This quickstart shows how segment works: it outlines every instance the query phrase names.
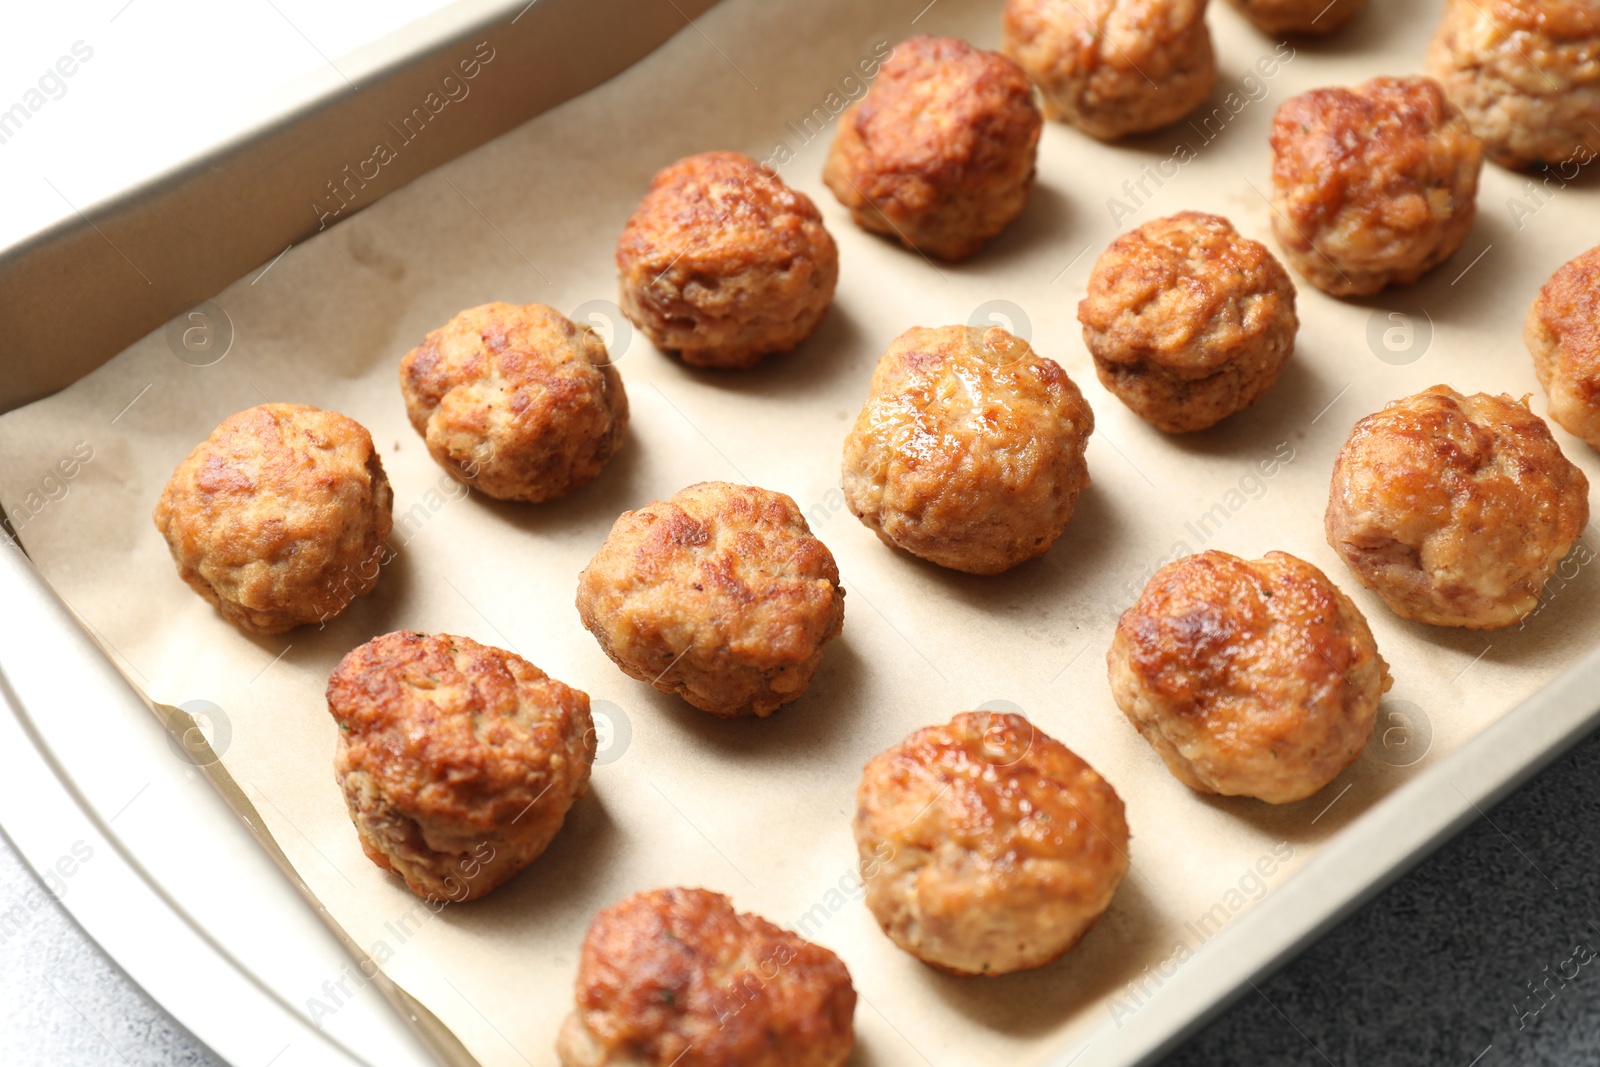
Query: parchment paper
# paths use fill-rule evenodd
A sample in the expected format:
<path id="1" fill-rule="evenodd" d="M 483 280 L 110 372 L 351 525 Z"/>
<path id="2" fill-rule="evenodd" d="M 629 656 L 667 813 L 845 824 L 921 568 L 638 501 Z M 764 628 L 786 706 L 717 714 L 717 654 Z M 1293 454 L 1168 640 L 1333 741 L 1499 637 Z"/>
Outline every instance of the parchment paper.
<path id="1" fill-rule="evenodd" d="M 1280 49 L 1219 3 L 1211 13 L 1222 77 L 1210 108 L 1189 124 L 1112 148 L 1051 124 L 1041 144 L 1038 187 L 1025 215 L 973 261 L 941 266 L 857 230 L 818 178 L 836 110 L 860 91 L 862 65 L 913 32 L 953 33 L 993 48 L 999 35 L 996 0 L 830 0 L 804 5 L 728 0 L 613 82 L 456 161 L 300 246 L 216 296 L 234 335 L 225 359 L 194 367 L 159 330 L 66 392 L 0 419 L 0 492 L 34 561 L 155 700 L 220 705 L 214 740 L 284 849 L 336 918 L 490 1067 L 553 1063 L 554 1031 L 569 1006 L 577 950 L 591 913 L 633 891 L 670 884 L 707 886 L 842 953 L 860 991 L 858 1064 L 1042 1062 L 1106 1021 L 1137 1026 L 1139 1006 L 1229 918 L 1290 876 L 1328 836 L 1570 664 L 1597 633 L 1593 529 L 1529 625 L 1488 635 L 1402 623 L 1357 584 L 1324 542 L 1321 524 L 1332 458 L 1356 418 L 1435 382 L 1543 399 L 1519 335 L 1525 308 L 1551 270 L 1595 241 L 1595 182 L 1543 183 L 1486 168 L 1478 223 L 1460 253 L 1418 285 L 1366 302 L 1338 302 L 1300 285 L 1301 331 L 1295 360 L 1263 403 L 1208 433 L 1171 439 L 1144 425 L 1097 384 L 1074 317 L 1093 260 L 1118 230 L 1189 207 L 1221 213 L 1270 245 L 1266 132 L 1273 108 L 1298 90 L 1418 70 L 1440 3 L 1378 4 L 1335 40 Z M 747 150 L 817 200 L 842 251 L 838 298 L 824 326 L 798 351 L 742 376 L 691 373 L 625 329 L 609 330 L 634 410 L 628 444 L 598 481 L 564 502 L 528 507 L 463 495 L 432 462 L 406 421 L 395 377 L 401 354 L 460 309 L 492 300 L 541 301 L 568 312 L 615 298 L 611 246 L 654 169 L 692 151 Z M 962 981 L 932 971 L 892 947 L 860 902 L 849 822 L 861 764 L 915 728 L 993 701 L 1010 701 L 1106 774 L 1128 804 L 1134 868 L 1104 919 L 1068 958 L 1037 973 Z M 398 627 L 455 633 L 512 648 L 597 700 L 606 747 L 591 788 L 546 856 L 488 899 L 435 914 L 362 856 L 330 769 L 335 730 L 321 698 L 327 673 L 350 647 Z M 1112 704 L 1103 661 L 1115 617 L 1163 560 L 1211 546 L 1248 556 L 1283 548 L 1321 565 L 1364 609 L 1397 679 L 1366 755 L 1317 796 L 1288 807 L 1198 797 L 1176 782 Z M 974 319 L 1010 324 L 1067 369 L 1096 410 L 1089 488 L 1066 534 L 1046 557 L 993 579 L 958 575 L 889 551 L 845 510 L 838 488 L 841 444 L 880 352 L 904 328 Z M 621 675 L 578 623 L 575 578 L 620 512 L 708 478 L 748 481 L 792 494 L 838 559 L 848 589 L 847 621 L 807 696 L 766 721 L 721 722 Z M 349 414 L 371 429 L 396 490 L 396 555 L 375 592 L 330 625 L 259 640 L 239 634 L 180 582 L 148 515 L 171 468 L 228 413 L 268 400 L 309 402 Z M 1558 430 L 1564 449 L 1600 485 L 1596 454 Z M 307 1013 L 324 1020 L 339 998 L 305 989 Z"/>

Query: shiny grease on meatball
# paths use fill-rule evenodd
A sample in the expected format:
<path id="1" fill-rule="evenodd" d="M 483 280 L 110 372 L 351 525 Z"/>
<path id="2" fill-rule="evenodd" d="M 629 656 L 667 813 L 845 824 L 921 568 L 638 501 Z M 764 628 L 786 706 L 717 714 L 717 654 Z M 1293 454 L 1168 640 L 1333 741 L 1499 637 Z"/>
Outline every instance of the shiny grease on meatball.
<path id="1" fill-rule="evenodd" d="M 636 894 L 596 915 L 583 942 L 576 984 L 576 1010 L 563 1022 L 556 1048 L 562 1067 L 843 1067 L 854 1046 L 853 1017 L 856 997 L 847 968 L 835 954 L 750 913 L 736 913 L 727 897 L 703 890 L 668 888 Z"/>
<path id="2" fill-rule="evenodd" d="M 1584 165 L 1600 154 L 1600 5 L 1591 0 L 1447 0 L 1444 17 L 1428 51 L 1427 69 L 1466 118 L 1492 160 L 1513 170 L 1569 162 Z"/>
<path id="3" fill-rule="evenodd" d="M 299 404 L 264 404 L 229 416 L 175 469 L 154 510 L 153 520 L 166 541 L 183 580 L 228 620 L 251 634 L 276 634 L 299 625 L 329 620 L 376 586 L 392 523 L 392 491 L 367 429 L 343 415 Z"/>
<path id="4" fill-rule="evenodd" d="M 569 807 L 586 789 L 596 747 L 588 696 L 559 682 L 517 655 L 462 637 L 402 631 L 377 637 L 346 655 L 328 680 L 328 709 L 340 728 L 334 767 L 364 851 L 377 866 L 398 873 L 412 892 L 428 900 L 458 902 L 475 899 L 498 887 L 542 854 L 561 827 Z"/>
<path id="5" fill-rule="evenodd" d="M 1441 384 L 1394 403 L 1358 422 L 1336 459 L 1325 522 L 1328 541 L 1362 583 L 1379 595 L 1398 616 L 1418 622 L 1481 629 L 1500 628 L 1519 621 L 1536 607 L 1541 589 L 1589 522 L 1588 484 L 1583 472 L 1564 457 L 1546 424 L 1529 410 L 1525 400 L 1482 394 L 1465 396 Z"/>
<path id="6" fill-rule="evenodd" d="M 1164 431 L 1178 433 L 1203 429 L 1255 403 L 1275 382 L 1293 350 L 1298 325 L 1294 287 L 1284 269 L 1262 243 L 1241 237 L 1227 219 L 1195 211 L 1149 222 L 1114 241 L 1095 264 L 1078 316 L 1101 383 L 1141 417 Z"/>
<path id="7" fill-rule="evenodd" d="M 1250 562 L 1219 551 L 1207 551 L 1163 566 L 1120 620 L 1107 658 L 1112 692 L 1119 707 L 1180 781 L 1198 792 L 1250 796 L 1275 804 L 1297 801 L 1316 793 L 1356 759 L 1370 737 L 1379 701 L 1392 682 L 1367 623 L 1356 606 L 1313 565 L 1279 551 Z"/>
<path id="8" fill-rule="evenodd" d="M 941 566 L 977 574 L 995 574 L 1048 551 L 1072 517 L 1080 490 L 1090 481 L 1083 455 L 1095 420 L 1078 387 L 1054 361 L 1037 355 L 1025 341 L 998 327 L 951 326 L 934 329 L 916 327 L 897 337 L 874 370 L 868 399 L 844 444 L 843 491 L 849 507 L 881 540 Z"/>
<path id="9" fill-rule="evenodd" d="M 1273 35 L 1293 34 L 1328 35 L 1340 29 L 1365 10 L 1368 0 L 1232 0 L 1233 6 L 1239 10 L 1262 32 Z"/>
<path id="10" fill-rule="evenodd" d="M 737 152 L 707 152 L 681 159 L 658 172 L 625 227 L 616 248 L 623 312 L 662 350 L 673 353 L 692 366 L 721 369 L 748 369 L 768 354 L 792 350 L 817 329 L 830 306 L 838 276 L 838 250 L 811 198 L 789 187 L 770 169 Z"/>
<path id="11" fill-rule="evenodd" d="M 843 114 L 824 171 L 825 182 L 862 228 L 899 239 L 906 245 L 942 259 L 957 260 L 972 255 L 1024 210 L 1031 190 L 1042 121 L 1026 76 L 1011 59 L 952 38 L 917 36 L 898 45 L 867 95 Z"/>
<path id="12" fill-rule="evenodd" d="M 1549 278 L 1530 308 L 1523 333 L 1539 380 L 1548 394 L 1550 419 L 1600 451 L 1600 245 L 1564 264 Z"/>
<path id="13" fill-rule="evenodd" d="M 1274 231 L 1291 264 L 1317 287 L 1334 296 L 1373 295 L 1390 284 L 1411 284 L 1457 250 L 1474 222 L 1483 149 L 1464 118 L 1431 79 L 1379 77 L 1353 89 L 1326 87 L 1290 98 L 1277 110 L 1271 131 Z"/>
<path id="14" fill-rule="evenodd" d="M 1109 141 L 1173 124 L 1207 99 L 1216 81 L 1216 63 L 1210 34 L 1204 19 L 1206 0 L 1007 0 L 1003 14 L 1003 51 L 1018 62 L 1042 94 L 1046 117 L 1065 121 L 1096 138 Z"/>
<path id="15" fill-rule="evenodd" d="M 598 333 L 544 305 L 493 303 L 462 311 L 406 355 L 400 365 L 400 381 L 410 423 L 424 439 L 431 455 L 452 477 L 497 499 L 539 502 L 562 497 L 596 477 L 622 443 L 628 419 L 628 405 L 622 382 Z"/>
<path id="16" fill-rule="evenodd" d="M 1127 871 L 1129 835 L 1123 805 L 1115 790 L 1079 757 L 1018 714 L 967 711 L 946 724 L 917 731 L 867 763 L 859 789 L 854 829 L 869 909 L 895 944 L 928 964 L 959 975 L 996 975 L 1045 965 L 1075 946 L 1107 907 Z"/>
<path id="17" fill-rule="evenodd" d="M 821 660 L 824 646 L 842 631 L 845 598 L 833 556 L 811 533 L 794 500 L 779 492 L 721 482 L 703 482 L 621 516 L 579 579 L 577 604 L 582 620 L 610 658 L 627 674 L 719 717 L 766 716 L 804 693 Z"/>

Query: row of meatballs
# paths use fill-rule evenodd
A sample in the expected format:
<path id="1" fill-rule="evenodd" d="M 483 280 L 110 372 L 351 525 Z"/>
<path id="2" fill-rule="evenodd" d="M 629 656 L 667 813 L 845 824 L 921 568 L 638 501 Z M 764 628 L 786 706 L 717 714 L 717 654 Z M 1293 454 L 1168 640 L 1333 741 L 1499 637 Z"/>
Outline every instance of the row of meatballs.
<path id="1" fill-rule="evenodd" d="M 1587 4 L 1452 1 L 1430 61 L 1432 77 L 1378 78 L 1355 88 L 1324 88 L 1293 97 L 1278 108 L 1271 131 L 1273 231 L 1290 264 L 1315 286 L 1335 296 L 1372 295 L 1388 285 L 1412 283 L 1456 252 L 1473 224 L 1483 153 L 1512 165 L 1592 159 L 1600 154 L 1600 67 L 1591 60 L 1600 35 L 1582 36 L 1583 20 L 1566 10 Z M 1061 117 L 1102 138 L 1165 126 L 1191 110 L 1211 92 L 1215 69 L 1202 3 L 1194 0 L 1014 0 L 1006 7 L 1004 54 L 977 49 L 960 39 L 920 36 L 901 42 L 882 64 L 871 91 L 841 114 L 822 179 L 860 226 L 933 257 L 955 261 L 972 255 L 1021 215 L 1032 191 L 1044 114 Z M 745 369 L 810 337 L 826 315 L 838 279 L 838 251 L 814 203 L 745 155 L 708 151 L 660 170 L 615 249 L 624 312 L 661 349 L 698 368 Z M 1331 29 L 1361 5 L 1240 2 L 1254 18 L 1277 30 Z M 1140 371 L 1188 382 L 1211 375 L 1208 366 L 1167 366 L 1132 339 L 1102 362 L 1102 379 L 1122 396 L 1103 363 L 1121 364 L 1120 384 L 1137 396 Z M 1292 288 L 1268 257 L 1250 254 L 1244 267 L 1265 273 L 1240 289 L 1269 293 L 1261 321 L 1292 312 Z M 1526 69 L 1531 48 L 1541 65 Z M 1209 254 L 1200 240 L 1192 256 Z"/>
<path id="2" fill-rule="evenodd" d="M 1507 168 L 1524 169 L 1575 159 L 1585 163 L 1600 154 L 1600 134 L 1594 119 L 1600 112 L 1600 12 L 1590 0 L 1446 0 L 1445 13 L 1426 53 L 1426 67 L 1464 117 L 1490 157 Z M 1039 91 L 1045 114 L 1107 141 L 1163 128 L 1189 115 L 1208 99 L 1216 83 L 1217 63 L 1205 18 L 1207 0 L 1006 0 L 1002 18 L 1002 51 L 1017 62 Z M 1367 0 L 1231 0 L 1260 31 L 1273 36 L 1332 34 L 1362 14 Z"/>
<path id="3" fill-rule="evenodd" d="M 1064 531 L 1090 478 L 1084 454 L 1096 419 L 1083 394 L 1059 365 L 998 326 L 911 328 L 894 340 L 873 371 L 867 399 L 843 444 L 842 489 L 849 509 L 887 544 L 953 570 L 994 575 L 1045 553 Z M 1327 519 L 1330 540 L 1360 579 L 1406 619 L 1493 629 L 1520 621 L 1586 520 L 1586 482 L 1524 399 L 1462 395 L 1442 385 L 1362 420 L 1339 456 Z M 393 493 L 367 430 L 344 416 L 301 405 L 266 404 L 229 416 L 173 473 L 153 513 L 183 580 L 240 628 L 265 635 L 331 619 L 378 583 L 392 526 Z M 1101 381 L 1144 419 L 1171 433 L 1202 428 L 1252 404 L 1268 390 L 1294 349 L 1294 288 L 1269 252 L 1218 217 L 1190 212 L 1149 223 L 1115 241 L 1097 264 L 1078 314 Z M 545 501 L 596 477 L 620 441 L 628 418 L 627 394 L 598 334 L 541 305 L 490 304 L 463 312 L 402 360 L 401 383 L 411 421 L 448 474 L 492 496 Z M 634 587 L 608 569 L 625 571 L 710 533 L 728 494 L 686 491 L 670 507 L 661 502 L 623 516 L 597 560 L 583 616 L 609 653 L 636 677 L 661 678 L 707 711 L 765 714 L 805 685 L 790 665 L 781 678 L 706 677 L 666 604 L 648 627 L 617 631 L 608 620 L 633 610 Z M 1558 269 L 1529 308 L 1524 337 L 1557 422 L 1600 449 L 1600 252 L 1598 246 Z M 798 589 L 767 604 L 771 637 L 813 648 L 838 633 L 839 619 L 815 596 Z M 775 572 L 837 582 L 831 556 L 817 543 Z M 730 572 L 674 594 L 714 603 L 755 554 L 729 555 Z M 805 530 L 797 509 L 752 499 L 742 505 L 773 530 Z M 639 660 L 635 645 L 667 661 Z"/>
<path id="4" fill-rule="evenodd" d="M 1430 54 L 1429 77 L 1379 78 L 1355 88 L 1324 88 L 1294 97 L 1277 110 L 1271 135 L 1274 232 L 1292 265 L 1317 287 L 1336 296 L 1368 295 L 1414 281 L 1455 252 L 1472 225 L 1483 154 L 1512 166 L 1589 161 L 1600 155 L 1600 64 L 1600 18 L 1587 3 L 1453 1 Z M 822 178 L 859 225 L 933 257 L 954 260 L 972 255 L 1023 213 L 1031 190 L 1044 115 L 1060 117 L 1103 139 L 1166 126 L 1194 109 L 1212 91 L 1216 70 L 1201 0 L 1011 0 L 1006 9 L 1003 53 L 983 51 L 957 39 L 921 36 L 901 42 L 882 65 L 871 91 L 841 115 Z M 744 156 L 710 153 L 682 160 L 659 173 L 617 247 L 625 311 L 660 347 L 699 367 L 741 368 L 799 343 L 821 323 L 837 280 L 837 251 L 813 204 Z M 1280 29 L 1332 29 L 1362 5 L 1338 1 L 1328 4 L 1242 3 L 1257 21 Z"/>

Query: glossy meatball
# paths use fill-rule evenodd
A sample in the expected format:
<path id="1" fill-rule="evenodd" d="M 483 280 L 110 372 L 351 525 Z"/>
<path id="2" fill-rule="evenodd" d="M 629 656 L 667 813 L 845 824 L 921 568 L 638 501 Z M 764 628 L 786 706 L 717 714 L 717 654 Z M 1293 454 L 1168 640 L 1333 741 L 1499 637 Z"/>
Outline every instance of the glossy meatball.
<path id="1" fill-rule="evenodd" d="M 1351 21 L 1367 7 L 1367 0 L 1232 0 L 1233 6 L 1240 10 L 1260 31 L 1274 36 L 1289 34 L 1326 35 L 1333 33 Z"/>
<path id="2" fill-rule="evenodd" d="M 352 419 L 304 404 L 264 404 L 229 416 L 175 469 L 152 514 L 184 581 L 231 622 L 251 634 L 276 634 L 303 624 L 331 620 L 376 586 L 392 526 L 392 491 L 368 431 Z"/>
<path id="3" fill-rule="evenodd" d="M 1173 124 L 1207 99 L 1216 81 L 1216 63 L 1209 31 L 1204 20 L 1206 0 L 1007 0 L 1003 14 L 1003 51 L 1018 62 L 1043 95 L 1045 116 L 1064 121 L 1099 139 L 1107 141 Z"/>
<path id="4" fill-rule="evenodd" d="M 1024 210 L 1033 184 L 1037 149 L 1043 122 L 1026 76 L 1012 60 L 953 38 L 917 36 L 898 45 L 867 96 L 844 112 L 823 173 L 825 182 L 862 228 L 898 239 L 906 245 L 942 259 L 955 260 L 972 255 Z"/>
<path id="5" fill-rule="evenodd" d="M 364 851 L 377 866 L 401 875 L 410 891 L 428 900 L 458 902 L 475 899 L 498 887 L 542 854 L 561 827 L 571 804 L 586 791 L 596 747 L 588 696 L 559 682 L 517 655 L 461 637 L 402 631 L 378 637 L 346 654 L 328 681 L 326 702 L 340 729 L 334 767 Z"/>
<path id="6" fill-rule="evenodd" d="M 410 423 L 425 440 L 431 456 L 454 478 L 497 499 L 539 502 L 562 497 L 597 476 L 622 442 L 628 419 L 628 405 L 622 382 L 598 333 L 544 305 L 492 303 L 461 312 L 408 353 L 401 362 L 400 381 Z"/>
<path id="7" fill-rule="evenodd" d="M 1506 167 L 1523 169 L 1542 164 L 1589 163 L 1600 151 L 1600 5 L 1591 0 L 1447 0 L 1444 17 L 1428 52 L 1427 69 L 1463 113 L 1491 159 Z"/>
<path id="8" fill-rule="evenodd" d="M 1541 589 L 1588 523 L 1587 477 L 1563 456 L 1546 424 L 1528 409 L 1526 401 L 1484 394 L 1465 396 L 1442 384 L 1395 403 L 1359 421 L 1336 459 L 1326 518 L 1327 539 L 1363 584 L 1374 591 L 1401 617 L 1430 624 L 1490 629 L 1513 624 L 1535 609 Z"/>
<path id="9" fill-rule="evenodd" d="M 1117 791 L 1072 751 L 1015 713 L 967 712 L 956 715 L 949 724 L 922 729 L 868 762 L 859 787 L 854 829 L 868 906 L 889 937 L 901 948 L 932 966 L 960 975 L 994 975 L 1043 966 L 1073 948 L 1106 909 L 1128 869 L 1129 830 Z"/>
<path id="10" fill-rule="evenodd" d="M 1164 431 L 1176 433 L 1201 430 L 1255 403 L 1273 385 L 1293 351 L 1298 324 L 1294 287 L 1286 271 L 1261 243 L 1240 236 L 1228 220 L 1214 215 L 1187 212 L 1146 224 L 1114 241 L 1095 264 L 1078 316 L 1101 383 L 1142 418 Z"/>
<path id="11" fill-rule="evenodd" d="M 1600 450 L 1600 247 L 1596 247 L 1568 262 L 1553 274 L 1532 304 L 1523 331 L 1539 379 L 1548 394 L 1550 418 L 1594 448 Z"/>
<path id="12" fill-rule="evenodd" d="M 616 248 L 623 312 L 659 347 L 695 367 L 747 370 L 768 354 L 792 350 L 816 330 L 829 308 L 838 277 L 838 250 L 811 198 L 786 186 L 776 173 L 739 152 L 706 152 L 679 160 L 659 171 L 626 225 Z"/>
<path id="13" fill-rule="evenodd" d="M 705 481 L 621 516 L 579 579 L 577 605 L 583 622 L 612 660 L 627 674 L 717 716 L 767 715 L 804 694 L 830 640 L 841 634 L 845 597 L 832 553 L 814 536 L 791 497 L 757 487 Z"/>
<path id="14" fill-rule="evenodd" d="M 995 574 L 1048 551 L 1072 517 L 1080 490 L 1090 482 L 1084 455 L 1095 420 L 1079 389 L 1054 361 L 1037 355 L 1023 340 L 998 327 L 951 326 L 934 329 L 915 327 L 896 338 L 874 370 L 868 399 L 844 444 L 843 493 L 852 512 L 885 543 L 947 568 L 978 574 Z"/>
<path id="15" fill-rule="evenodd" d="M 843 1067 L 854 1048 L 853 1019 L 856 997 L 847 968 L 835 954 L 750 913 L 736 913 L 727 897 L 700 889 L 660 889 L 636 894 L 596 915 L 582 946 L 576 985 L 576 1008 L 560 1029 L 556 1050 L 562 1067 Z"/>
<path id="16" fill-rule="evenodd" d="M 1357 759 L 1370 736 L 1380 698 L 1392 683 L 1365 619 L 1355 605 L 1314 566 L 1280 551 L 1250 562 L 1219 551 L 1206 551 L 1166 565 L 1151 580 L 1136 603 L 1120 617 L 1107 659 L 1112 692 L 1119 707 L 1180 781 L 1199 792 L 1249 796 L 1276 804 L 1297 801 L 1314 794 Z"/>
<path id="17" fill-rule="evenodd" d="M 1272 129 L 1274 231 L 1291 264 L 1314 285 L 1333 296 L 1371 295 L 1392 284 L 1410 284 L 1456 251 L 1474 223 L 1482 148 L 1459 112 L 1430 78 L 1384 78 L 1353 88 L 1322 88 L 1291 98 L 1277 110 Z"/>

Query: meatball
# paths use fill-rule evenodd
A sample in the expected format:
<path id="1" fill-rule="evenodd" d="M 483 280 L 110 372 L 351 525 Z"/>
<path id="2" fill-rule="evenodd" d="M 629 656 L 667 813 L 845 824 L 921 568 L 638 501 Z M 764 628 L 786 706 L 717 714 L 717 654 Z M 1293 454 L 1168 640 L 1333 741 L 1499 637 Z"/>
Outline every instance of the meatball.
<path id="1" fill-rule="evenodd" d="M 817 329 L 830 306 L 838 276 L 838 250 L 811 198 L 786 186 L 773 170 L 738 152 L 707 152 L 681 159 L 658 172 L 624 229 L 616 249 L 623 312 L 659 348 L 698 368 L 739 369 L 754 367 L 765 355 L 794 349 Z"/>
<path id="2" fill-rule="evenodd" d="M 582 947 L 576 984 L 576 1008 L 558 1032 L 557 1051 L 562 1067 L 839 1067 L 851 1056 L 856 996 L 846 967 L 833 953 L 750 913 L 736 913 L 727 897 L 701 889 L 668 889 L 638 893 L 595 915 Z"/>
<path id="3" fill-rule="evenodd" d="M 825 166 L 824 181 L 862 229 L 895 237 L 909 247 L 948 261 L 972 256 L 1025 209 L 1034 180 L 1037 149 L 1043 122 L 1027 78 L 1014 61 L 954 38 L 918 36 L 901 43 L 882 66 L 877 82 L 864 98 L 844 112 Z"/>
<path id="4" fill-rule="evenodd" d="M 368 431 L 349 417 L 306 405 L 268 403 L 229 416 L 175 469 L 152 514 L 184 581 L 243 631 L 264 635 L 334 618 L 376 585 L 392 526 L 392 491 Z"/>
<path id="5" fill-rule="evenodd" d="M 462 311 L 406 355 L 400 365 L 400 382 L 410 423 L 424 439 L 431 455 L 452 477 L 497 499 L 539 502 L 562 497 L 593 479 L 622 444 L 629 409 L 622 382 L 598 333 L 543 305 L 493 303 Z"/>
<path id="6" fill-rule="evenodd" d="M 557 681 L 518 655 L 462 637 L 396 631 L 376 638 L 345 655 L 326 686 L 329 711 L 340 727 L 334 767 L 364 851 L 377 866 L 400 875 L 413 893 L 428 900 L 460 902 L 475 899 L 498 887 L 542 854 L 561 827 L 571 804 L 586 790 L 596 749 L 588 696 Z"/>
<path id="7" fill-rule="evenodd" d="M 1003 13 L 1003 51 L 1018 62 L 1043 95 L 1045 116 L 1067 122 L 1098 139 L 1109 141 L 1171 125 L 1207 99 L 1216 81 L 1216 63 L 1210 34 L 1204 20 L 1206 0 L 1007 0 Z"/>
<path id="8" fill-rule="evenodd" d="M 1548 394 L 1550 418 L 1594 448 L 1600 450 L 1600 247 L 1596 247 L 1568 262 L 1553 274 L 1529 309 L 1524 334 L 1539 380 Z"/>
<path id="9" fill-rule="evenodd" d="M 1428 52 L 1427 69 L 1463 113 L 1491 159 L 1505 167 L 1520 169 L 1575 160 L 1581 166 L 1600 152 L 1600 7 L 1594 0 L 1447 0 L 1445 14 Z"/>
<path id="10" fill-rule="evenodd" d="M 584 623 L 610 658 L 627 674 L 719 717 L 766 716 L 805 693 L 827 643 L 842 632 L 844 595 L 834 557 L 811 533 L 794 500 L 779 492 L 722 482 L 704 482 L 689 486 L 672 497 L 623 514 L 578 580 L 577 606 Z"/>
<path id="11" fill-rule="evenodd" d="M 1241 237 L 1228 220 L 1214 215 L 1188 212 L 1148 223 L 1114 241 L 1095 264 L 1078 316 L 1101 383 L 1143 419 L 1170 434 L 1201 430 L 1255 403 L 1275 382 L 1293 350 L 1298 325 L 1294 288 L 1286 271 L 1261 243 Z"/>
<path id="12" fill-rule="evenodd" d="M 1272 130 L 1274 231 L 1291 264 L 1315 286 L 1334 296 L 1371 296 L 1391 284 L 1410 284 L 1458 249 L 1474 221 L 1483 150 L 1462 116 L 1430 78 L 1383 78 L 1352 88 L 1322 88 L 1289 99 L 1276 112 Z"/>
<path id="13" fill-rule="evenodd" d="M 1064 530 L 1089 479 L 1084 453 L 1095 420 L 1079 389 L 1054 361 L 1037 355 L 1025 341 L 998 327 L 911 328 L 894 340 L 874 371 L 869 397 L 844 444 L 843 491 L 850 510 L 884 542 L 944 567 L 976 574 L 995 574 L 1045 553 Z"/>
<path id="14" fill-rule="evenodd" d="M 1107 657 L 1111 688 L 1118 706 L 1181 782 L 1198 792 L 1253 797 L 1276 805 L 1301 800 L 1320 790 L 1357 758 L 1370 737 L 1381 696 L 1392 682 L 1365 619 L 1356 606 L 1313 565 L 1280 551 L 1250 562 L 1220 551 L 1208 551 L 1167 564 L 1150 580 L 1136 603 L 1121 616 Z"/>
<path id="15" fill-rule="evenodd" d="M 870 761 L 862 774 L 854 826 L 867 905 L 890 938 L 904 950 L 935 967 L 959 975 L 997 975 L 1046 965 L 1076 945 L 1107 907 L 1127 871 L 1129 835 L 1123 805 L 1115 790 L 1076 754 L 1017 714 L 965 711 L 945 725 L 923 728 Z"/>
<path id="16" fill-rule="evenodd" d="M 1587 477 L 1562 454 L 1545 422 L 1530 412 L 1525 399 L 1477 394 L 1467 397 L 1442 384 L 1392 404 L 1358 422 L 1336 459 L 1325 521 L 1328 541 L 1357 577 L 1403 618 L 1430 624 L 1492 629 L 1514 624 L 1536 608 L 1541 589 L 1588 523 Z"/>
<path id="17" fill-rule="evenodd" d="M 1338 30 L 1358 16 L 1367 7 L 1367 0 L 1232 0 L 1233 6 L 1242 12 L 1261 32 L 1274 36 L 1290 34 L 1327 35 Z"/>

